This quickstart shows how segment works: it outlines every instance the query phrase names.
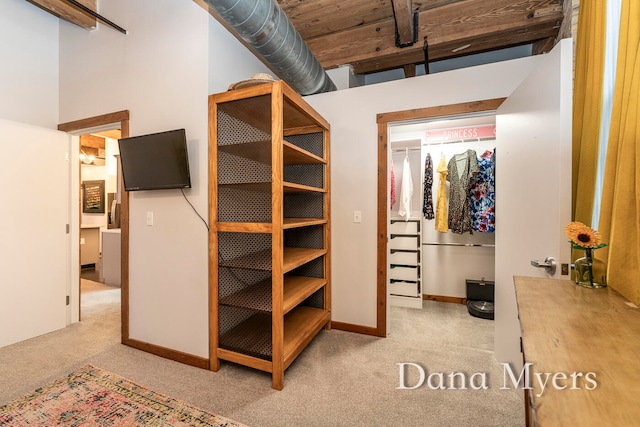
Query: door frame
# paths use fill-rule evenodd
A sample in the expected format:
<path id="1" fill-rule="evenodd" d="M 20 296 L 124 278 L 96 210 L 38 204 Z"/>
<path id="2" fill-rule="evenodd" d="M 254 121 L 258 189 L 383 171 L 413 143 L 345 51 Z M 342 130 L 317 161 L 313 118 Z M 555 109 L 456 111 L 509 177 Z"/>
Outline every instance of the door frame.
<path id="1" fill-rule="evenodd" d="M 388 128 L 390 123 L 414 120 L 432 120 L 436 118 L 445 118 L 449 116 L 483 112 L 496 111 L 506 98 L 496 98 L 492 99 L 440 106 L 378 114 L 376 120 L 378 127 L 378 149 L 377 204 L 377 265 L 376 326 L 375 335 L 382 337 L 387 336 L 388 291 L 387 286 L 387 250 L 388 200 Z"/>
<path id="2" fill-rule="evenodd" d="M 121 226 L 121 342 L 126 345 L 129 340 L 129 195 L 124 189 L 123 183 L 119 182 L 121 197 L 121 206 L 120 210 Z M 130 115 L 129 110 L 123 110 L 111 113 L 59 124 L 57 130 L 70 133 L 76 133 L 81 130 L 110 125 L 114 125 L 114 129 L 119 126 L 122 138 L 129 136 Z M 80 278 L 77 285 L 80 286 Z"/>

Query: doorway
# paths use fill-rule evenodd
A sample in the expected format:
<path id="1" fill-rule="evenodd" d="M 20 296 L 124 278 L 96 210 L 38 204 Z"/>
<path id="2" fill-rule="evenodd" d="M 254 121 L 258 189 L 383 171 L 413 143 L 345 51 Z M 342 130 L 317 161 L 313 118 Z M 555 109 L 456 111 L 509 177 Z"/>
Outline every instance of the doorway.
<path id="1" fill-rule="evenodd" d="M 84 315 L 106 298 L 99 298 L 106 292 L 120 294 L 120 261 L 119 256 L 120 226 L 119 222 L 120 202 L 118 163 L 118 140 L 121 136 L 121 130 L 117 129 L 90 131 L 79 136 L 80 149 L 78 156 L 80 163 L 80 222 L 79 226 L 80 242 L 80 320 L 85 320 Z M 117 248 L 112 247 L 117 243 Z"/>
<path id="2" fill-rule="evenodd" d="M 123 191 L 122 180 L 119 180 L 120 200 L 120 210 L 119 214 L 120 226 L 120 277 L 121 327 L 122 342 L 128 340 L 129 321 L 128 296 L 128 277 L 129 263 L 128 259 L 129 233 L 128 214 L 129 206 L 127 193 Z M 109 135 L 123 137 L 129 137 L 129 110 L 125 110 L 117 112 L 60 124 L 58 130 L 78 135 L 96 134 L 104 131 Z M 80 308 L 81 288 L 81 278 L 77 284 L 77 292 L 79 303 L 78 319 L 81 318 Z M 107 209 L 106 191 L 103 200 L 105 215 L 112 214 L 111 209 Z M 80 229 L 81 223 L 70 225 Z M 82 212 L 84 204 L 82 199 L 80 205 Z M 83 193 L 79 193 L 85 199 Z M 88 190 L 85 185 L 84 191 Z"/>
<path id="3" fill-rule="evenodd" d="M 420 109 L 380 114 L 377 115 L 378 131 L 378 165 L 377 240 L 377 309 L 376 336 L 386 336 L 389 331 L 389 317 L 388 279 L 387 275 L 388 263 L 388 254 L 387 228 L 389 220 L 389 206 L 388 202 L 389 188 L 389 128 L 391 124 L 402 122 L 435 120 L 435 118 L 458 116 L 494 111 L 502 104 L 504 98 L 495 99 Z"/>
<path id="4" fill-rule="evenodd" d="M 496 139 L 495 115 L 492 111 L 433 119 L 389 123 L 390 164 L 395 172 L 390 183 L 390 202 L 388 291 L 391 305 L 422 309 L 424 300 L 464 304 L 467 297 L 466 282 L 472 280 L 481 283 L 492 283 L 495 279 L 495 205 L 494 174 Z M 463 197 L 451 206 L 450 189 L 468 188 L 471 184 L 474 190 L 454 193 Z M 402 199 L 402 190 L 405 183 L 413 185 L 412 199 Z M 455 229 L 450 229 L 450 208 L 456 207 L 458 214 L 454 216 L 465 221 L 454 221 Z"/>

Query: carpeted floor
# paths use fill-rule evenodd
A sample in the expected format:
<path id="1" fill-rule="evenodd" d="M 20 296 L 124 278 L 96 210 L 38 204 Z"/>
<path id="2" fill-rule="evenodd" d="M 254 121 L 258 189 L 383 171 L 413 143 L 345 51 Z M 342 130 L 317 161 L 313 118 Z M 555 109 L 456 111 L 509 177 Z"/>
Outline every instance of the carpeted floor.
<path id="1" fill-rule="evenodd" d="M 503 373 L 493 354 L 493 321 L 470 317 L 464 305 L 425 301 L 423 310 L 391 307 L 391 333 L 386 339 L 336 330 L 322 331 L 286 371 L 284 391 L 272 390 L 270 374 L 225 362 L 218 372 L 203 370 L 152 355 L 120 344 L 119 289 L 90 284 L 97 287 L 104 287 L 106 291 L 83 292 L 83 321 L 59 331 L 0 349 L 0 405 L 88 364 L 110 371 L 156 391 L 253 427 L 286 426 L 469 426 L 514 427 L 524 425 L 524 407 L 520 390 L 501 390 Z M 469 379 L 474 373 L 486 373 L 487 389 L 475 389 L 467 382 L 467 389 L 432 387 L 441 372 L 445 381 L 450 372 L 464 372 Z M 401 384 L 399 363 L 413 363 L 406 366 L 406 389 L 397 389 Z M 425 381 L 418 387 L 419 374 L 417 365 L 425 372 Z M 94 307 L 87 306 L 94 299 Z"/>

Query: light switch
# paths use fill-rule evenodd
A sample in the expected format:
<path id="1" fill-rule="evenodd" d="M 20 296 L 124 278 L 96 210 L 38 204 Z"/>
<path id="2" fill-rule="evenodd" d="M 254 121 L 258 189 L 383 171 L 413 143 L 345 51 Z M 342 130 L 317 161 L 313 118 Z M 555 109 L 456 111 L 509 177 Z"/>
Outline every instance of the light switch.
<path id="1" fill-rule="evenodd" d="M 353 222 L 356 223 L 361 223 L 362 221 L 362 216 L 361 211 L 354 211 L 353 214 Z"/>
<path id="2" fill-rule="evenodd" d="M 153 212 L 149 211 L 148 213 L 147 211 L 146 224 L 148 226 L 152 226 L 154 221 L 154 219 Z"/>

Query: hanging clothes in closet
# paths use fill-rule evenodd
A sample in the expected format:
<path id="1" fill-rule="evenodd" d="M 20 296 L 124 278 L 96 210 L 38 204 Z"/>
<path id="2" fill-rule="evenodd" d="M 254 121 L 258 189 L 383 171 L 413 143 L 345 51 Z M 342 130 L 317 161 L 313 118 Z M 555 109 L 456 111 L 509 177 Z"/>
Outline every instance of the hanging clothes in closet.
<path id="1" fill-rule="evenodd" d="M 409 219 L 411 215 L 411 201 L 413 193 L 413 184 L 411 176 L 411 172 L 409 160 L 407 154 L 405 154 L 402 177 L 398 215 L 405 218 L 405 221 Z"/>
<path id="2" fill-rule="evenodd" d="M 481 232 L 495 232 L 495 149 L 493 154 L 487 149 L 480 157 L 478 161 L 479 171 L 474 182 L 471 186 L 469 194 L 471 205 L 471 218 L 473 230 Z"/>
<path id="3" fill-rule="evenodd" d="M 422 209 L 424 218 L 429 220 L 434 219 L 434 215 L 432 195 L 433 173 L 433 166 L 432 159 L 430 153 L 427 153 L 425 160 L 424 171 L 423 194 L 423 209 Z"/>
<path id="4" fill-rule="evenodd" d="M 474 150 L 469 149 L 463 153 L 454 155 L 450 160 L 448 164 L 448 172 L 447 179 L 450 183 L 449 198 L 448 221 L 449 228 L 452 232 L 460 234 L 467 232 L 472 233 L 471 215 L 471 211 L 469 194 L 470 188 L 475 179 L 475 175 L 479 172 L 479 168 L 477 156 Z"/>
<path id="5" fill-rule="evenodd" d="M 439 181 L 437 195 L 435 219 L 436 219 L 435 230 L 444 233 L 448 231 L 447 191 L 446 190 L 446 184 L 448 172 L 446 159 L 444 154 L 442 154 L 437 168 L 437 172 L 439 176 Z"/>
<path id="6" fill-rule="evenodd" d="M 395 174 L 394 169 L 393 160 L 391 160 L 390 165 L 390 209 L 393 209 L 393 207 L 396 201 L 396 187 Z"/>

